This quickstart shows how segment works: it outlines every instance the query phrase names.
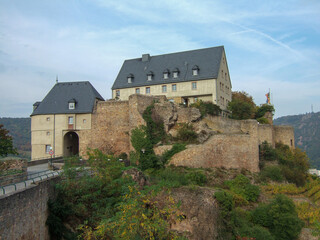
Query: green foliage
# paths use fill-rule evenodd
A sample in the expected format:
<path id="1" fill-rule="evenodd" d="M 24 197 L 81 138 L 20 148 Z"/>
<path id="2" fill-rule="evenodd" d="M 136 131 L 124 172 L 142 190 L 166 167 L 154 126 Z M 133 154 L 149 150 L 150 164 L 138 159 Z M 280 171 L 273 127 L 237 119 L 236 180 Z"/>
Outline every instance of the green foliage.
<path id="1" fill-rule="evenodd" d="M 143 114 L 143 119 L 145 120 L 146 124 L 146 130 L 145 132 L 147 136 L 148 142 L 149 140 L 152 145 L 156 144 L 162 140 L 164 140 L 166 136 L 166 134 L 164 130 L 164 127 L 162 119 L 153 111 L 154 107 L 154 105 L 152 104 L 146 108 Z"/>
<path id="2" fill-rule="evenodd" d="M 266 141 L 264 141 L 259 147 L 259 159 L 263 161 L 273 161 L 277 160 L 277 153 L 275 149 Z"/>
<path id="3" fill-rule="evenodd" d="M 273 115 L 275 111 L 274 106 L 272 105 L 266 104 L 264 104 L 259 107 L 257 107 L 256 115 L 255 118 L 258 119 L 264 117 L 265 113 L 267 112 L 271 112 L 272 114 Z"/>
<path id="4" fill-rule="evenodd" d="M 249 179 L 245 176 L 241 174 L 235 178 L 235 179 L 227 181 L 225 181 L 225 185 L 227 185 L 233 193 L 239 194 L 241 196 L 246 200 L 250 202 L 256 202 L 260 194 L 260 189 L 258 186 L 254 185 L 251 184 Z"/>
<path id="5" fill-rule="evenodd" d="M 282 173 L 281 167 L 279 166 L 273 165 L 275 166 L 268 166 L 264 168 L 263 169 L 260 173 L 260 177 L 262 181 L 270 180 L 278 182 L 282 182 L 284 179 L 284 177 Z"/>
<path id="6" fill-rule="evenodd" d="M 218 201 L 221 212 L 221 216 L 224 221 L 228 221 L 230 219 L 232 212 L 232 211 L 234 208 L 234 203 L 233 198 L 231 194 L 225 191 L 222 190 L 220 191 L 215 192 L 214 196 L 216 199 Z"/>
<path id="7" fill-rule="evenodd" d="M 221 109 L 218 105 L 214 104 L 211 102 L 204 102 L 201 100 L 198 101 L 190 105 L 190 107 L 194 107 L 199 109 L 201 114 L 201 117 L 204 117 L 208 115 L 214 116 L 218 116 L 220 115 L 222 110 Z"/>
<path id="8" fill-rule="evenodd" d="M 160 187 L 174 188 L 187 185 L 189 184 L 189 180 L 187 177 L 183 168 L 178 168 L 170 166 L 164 169 L 160 169 L 152 172 L 152 175 L 150 175 L 151 181 L 157 185 L 162 186 Z"/>
<path id="9" fill-rule="evenodd" d="M 186 123 L 180 123 L 179 126 L 177 135 L 176 140 L 179 141 L 186 143 L 196 143 L 197 141 L 197 134 L 194 130 L 192 124 Z"/>
<path id="10" fill-rule="evenodd" d="M 271 203 L 267 205 L 261 205 L 252 212 L 252 221 L 256 224 L 258 224 L 269 229 L 274 238 L 278 240 L 292 240 L 297 238 L 304 224 L 298 217 L 293 201 L 284 195 L 277 195 L 275 199 Z"/>
<path id="11" fill-rule="evenodd" d="M 232 101 L 228 104 L 228 108 L 232 113 L 231 118 L 240 120 L 245 119 L 250 119 L 254 118 L 256 110 L 256 106 L 254 102 L 253 103 L 253 99 L 248 93 L 244 92 L 232 92 Z"/>
<path id="12" fill-rule="evenodd" d="M 155 154 L 153 149 L 153 145 L 151 140 L 148 138 L 152 135 L 147 133 L 148 128 L 144 126 L 140 126 L 139 128 L 136 128 L 132 130 L 131 135 L 131 142 L 136 152 L 135 158 L 136 157 L 137 157 L 139 164 L 139 168 L 143 170 L 150 168 L 158 168 L 159 166 L 159 160 Z"/>
<path id="13" fill-rule="evenodd" d="M 122 172 L 123 164 L 111 155 L 104 155 L 100 150 L 91 150 L 88 154 L 89 158 L 88 163 L 89 170 L 79 165 L 79 159 L 75 158 L 66 159 L 63 175 L 63 179 L 60 183 L 56 185 L 57 197 L 54 201 L 50 199 L 49 204 L 50 213 L 47 222 L 51 236 L 57 239 L 72 239 L 73 234 L 64 227 L 64 221 L 70 218 L 76 219 L 80 222 L 86 222 L 86 225 L 93 228 L 97 227 L 103 217 L 112 217 L 117 212 L 115 207 L 121 200 L 123 195 L 127 193 L 128 189 L 124 186 L 129 186 L 134 184 L 130 178 L 121 178 Z M 78 235 L 79 231 L 74 234 Z"/>
<path id="14" fill-rule="evenodd" d="M 193 171 L 189 173 L 186 176 L 189 181 L 193 184 L 202 186 L 207 182 L 207 178 L 205 174 L 199 171 Z"/>
<path id="15" fill-rule="evenodd" d="M 0 124 L 0 157 L 6 156 L 9 154 L 17 154 L 17 152 L 15 148 L 13 146 L 12 137 L 8 135 L 9 131 L 4 128 L 2 124 Z"/>
<path id="16" fill-rule="evenodd" d="M 181 143 L 178 143 L 174 144 L 170 150 L 165 151 L 161 157 L 163 165 L 165 165 L 171 158 L 171 157 L 177 153 L 182 151 L 186 149 L 186 144 Z"/>
<path id="17" fill-rule="evenodd" d="M 295 139 L 295 145 L 299 148 L 306 152 L 309 158 L 310 158 L 310 162 L 311 168 L 315 168 L 320 169 L 320 126 L 319 124 L 320 112 L 315 113 L 309 113 L 291 116 L 287 116 L 279 118 L 274 120 L 274 124 L 279 125 L 289 125 L 294 127 Z"/>
<path id="18" fill-rule="evenodd" d="M 0 124 L 3 124 L 4 128 L 6 129 L 10 132 L 10 136 L 12 136 L 12 139 L 13 147 L 17 149 L 18 153 L 18 157 L 31 159 L 30 158 L 31 152 L 31 119 L 30 117 L 26 118 L 7 118 L 3 117 L 5 118 L 0 118 Z"/>
<path id="19" fill-rule="evenodd" d="M 265 161 L 269 161 L 276 160 L 278 163 L 281 170 L 281 174 L 279 172 L 279 170 L 275 167 L 270 167 L 266 170 L 262 169 L 261 174 L 262 179 L 265 177 L 271 179 L 275 181 L 281 181 L 282 177 L 281 178 L 280 174 L 289 182 L 294 183 L 298 186 L 302 186 L 305 184 L 307 177 L 307 172 L 309 168 L 309 164 L 307 155 L 298 148 L 290 149 L 289 146 L 279 143 L 276 144 L 276 148 L 274 150 L 268 143 L 264 142 L 260 147 L 260 160 Z"/>
<path id="20" fill-rule="evenodd" d="M 165 206 L 160 208 L 158 203 L 154 198 L 155 193 L 151 191 L 151 192 L 140 191 L 134 187 L 129 187 L 128 194 L 125 195 L 122 202 L 117 207 L 117 213 L 110 219 L 104 219 L 99 225 L 94 232 L 90 229 L 82 235 L 84 239 L 117 239 L 121 240 L 152 239 L 179 239 L 175 233 L 168 230 L 170 224 L 179 221 L 179 211 L 172 197 L 167 197 L 164 202 Z"/>
<path id="21" fill-rule="evenodd" d="M 257 121 L 261 124 L 269 124 L 268 118 L 267 120 L 265 117 L 259 117 L 261 118 L 257 118 Z"/>

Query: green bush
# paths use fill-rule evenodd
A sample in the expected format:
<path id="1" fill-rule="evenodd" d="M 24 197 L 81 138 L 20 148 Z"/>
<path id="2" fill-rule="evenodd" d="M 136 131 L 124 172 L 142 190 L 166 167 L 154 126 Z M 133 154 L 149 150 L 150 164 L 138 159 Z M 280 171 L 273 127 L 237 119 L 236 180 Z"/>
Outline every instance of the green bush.
<path id="1" fill-rule="evenodd" d="M 257 118 L 257 121 L 261 124 L 270 124 L 268 120 L 269 119 L 267 119 L 264 117 L 259 117 L 261 118 Z"/>
<path id="2" fill-rule="evenodd" d="M 272 166 L 268 166 L 264 168 L 263 169 L 260 173 L 260 177 L 262 181 L 264 181 L 268 179 L 273 180 L 271 181 L 281 182 L 285 179 L 284 178 L 282 171 L 280 167 L 276 165 Z"/>
<path id="3" fill-rule="evenodd" d="M 189 180 L 192 184 L 203 186 L 207 181 L 207 179 L 206 175 L 201 172 L 197 171 L 193 171 L 187 174 L 188 181 Z"/>
<path id="4" fill-rule="evenodd" d="M 278 155 L 277 154 L 276 150 L 266 141 L 264 141 L 259 147 L 259 151 L 260 161 L 262 160 L 269 161 L 273 161 L 277 160 Z"/>
<path id="5" fill-rule="evenodd" d="M 165 151 L 161 157 L 163 164 L 164 166 L 171 158 L 171 157 L 177 153 L 182 151 L 186 149 L 186 144 L 179 143 L 175 143 L 177 144 L 174 144 L 170 150 Z"/>
<path id="6" fill-rule="evenodd" d="M 264 117 L 265 113 L 267 112 L 271 112 L 272 114 L 276 111 L 275 110 L 273 105 L 266 104 L 261 105 L 263 106 L 257 107 L 256 115 L 255 118 L 258 119 Z"/>
<path id="7" fill-rule="evenodd" d="M 180 123 L 179 126 L 177 135 L 176 140 L 179 141 L 186 143 L 196 143 L 197 141 L 197 137 L 198 137 L 196 133 L 193 129 L 193 128 L 192 124 L 184 123 Z"/>
<path id="8" fill-rule="evenodd" d="M 184 171 L 181 171 L 184 169 L 181 169 L 173 167 L 167 167 L 167 168 L 154 171 L 151 176 L 150 175 L 152 181 L 159 185 L 163 187 L 174 188 L 187 185 L 189 184 L 189 181 Z"/>
<path id="9" fill-rule="evenodd" d="M 167 137 L 164 129 L 163 120 L 153 111 L 154 107 L 154 103 L 153 105 L 148 106 L 143 113 L 143 119 L 145 120 L 146 124 L 146 132 L 147 138 L 150 142 L 152 145 L 156 144 Z"/>
<path id="10" fill-rule="evenodd" d="M 261 205 L 252 211 L 252 219 L 254 223 L 268 228 L 273 237 L 278 240 L 292 240 L 297 239 L 304 224 L 302 220 L 299 219 L 293 201 L 284 195 L 277 195 L 271 203 L 267 205 Z"/>
<path id="11" fill-rule="evenodd" d="M 221 212 L 221 216 L 224 221 L 229 221 L 232 214 L 232 210 L 234 209 L 234 203 L 233 198 L 231 194 L 225 191 L 222 190 L 220 191 L 215 192 L 214 196 L 216 199 L 218 201 Z"/>
<path id="12" fill-rule="evenodd" d="M 239 174 L 235 179 L 227 181 L 225 181 L 225 185 L 227 185 L 230 189 L 233 192 L 240 195 L 246 200 L 252 202 L 258 201 L 257 200 L 260 194 L 260 188 L 257 186 L 251 184 L 249 179 L 245 176 L 241 174 Z"/>
<path id="13" fill-rule="evenodd" d="M 204 102 L 201 100 L 198 101 L 190 105 L 190 107 L 194 107 L 199 109 L 201 114 L 201 117 L 203 117 L 207 115 L 215 116 L 219 116 L 220 115 L 222 110 L 221 109 L 218 105 L 214 104 L 211 102 Z"/>

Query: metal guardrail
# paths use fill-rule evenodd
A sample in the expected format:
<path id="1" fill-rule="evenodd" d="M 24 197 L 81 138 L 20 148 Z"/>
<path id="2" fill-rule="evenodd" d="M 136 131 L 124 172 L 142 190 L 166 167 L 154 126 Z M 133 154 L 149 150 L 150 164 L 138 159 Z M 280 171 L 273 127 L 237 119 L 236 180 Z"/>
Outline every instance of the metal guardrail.
<path id="1" fill-rule="evenodd" d="M 39 178 L 41 178 L 38 180 L 42 181 L 43 179 L 47 179 L 51 176 L 48 175 L 53 175 L 50 177 L 59 176 L 61 172 L 62 171 L 58 171 L 46 170 L 47 171 L 36 172 L 38 173 L 31 174 L 29 175 L 39 174 L 45 172 L 51 171 L 51 172 L 43 174 L 39 176 L 39 175 L 35 177 L 31 178 L 30 179 L 28 175 L 28 179 L 17 183 L 14 183 L 3 186 L 0 187 L 1 190 L 3 195 L 6 194 L 6 190 L 5 189 L 11 186 L 15 186 L 14 187 L 15 192 L 17 189 L 17 185 L 23 183 L 25 188 L 27 187 L 27 183 L 29 182 L 34 184 L 36 179 Z M 46 178 L 42 178 L 45 176 L 46 176 Z"/>

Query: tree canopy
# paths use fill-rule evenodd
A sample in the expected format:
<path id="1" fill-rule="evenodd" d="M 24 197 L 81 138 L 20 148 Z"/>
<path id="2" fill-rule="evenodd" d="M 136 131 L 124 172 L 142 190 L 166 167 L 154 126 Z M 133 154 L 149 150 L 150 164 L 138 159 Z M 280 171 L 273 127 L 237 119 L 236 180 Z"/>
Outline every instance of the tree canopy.
<path id="1" fill-rule="evenodd" d="M 251 96 L 247 93 L 243 91 L 241 92 L 237 92 L 237 91 L 232 93 L 232 101 L 229 103 L 228 108 L 232 113 L 231 118 L 240 120 L 247 119 L 253 119 L 255 116 L 256 110 L 256 106 L 253 100 L 252 96 Z"/>
<path id="2" fill-rule="evenodd" d="M 17 154 L 16 150 L 13 146 L 12 138 L 9 134 L 8 136 L 9 131 L 7 129 L 3 128 L 3 126 L 4 125 L 0 124 L 0 156 L 3 157 L 7 156 L 9 154 Z"/>

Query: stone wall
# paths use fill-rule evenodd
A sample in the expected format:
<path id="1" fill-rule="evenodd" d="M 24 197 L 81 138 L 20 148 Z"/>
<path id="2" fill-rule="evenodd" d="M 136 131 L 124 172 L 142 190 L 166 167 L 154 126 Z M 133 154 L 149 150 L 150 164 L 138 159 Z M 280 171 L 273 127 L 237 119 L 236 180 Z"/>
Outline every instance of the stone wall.
<path id="1" fill-rule="evenodd" d="M 61 177 L 57 177 L 44 180 L 31 187 L 6 195 L 0 197 L 0 239 L 13 240 L 17 239 L 30 240 L 50 240 L 48 229 L 45 223 L 48 216 L 48 211 L 47 202 L 49 198 L 55 197 L 55 193 L 53 185 L 59 181 Z"/>
<path id="2" fill-rule="evenodd" d="M 130 129 L 129 122 L 129 106 L 128 101 L 107 101 L 105 102 L 98 102 L 96 109 L 92 115 L 92 124 L 91 133 L 85 133 L 79 138 L 82 138 L 80 149 L 82 149 L 82 151 L 88 147 L 94 149 L 99 149 L 106 153 L 110 153 L 119 154 L 123 152 L 129 152 L 129 133 Z"/>
<path id="3" fill-rule="evenodd" d="M 274 147 L 275 147 L 274 134 L 273 125 L 265 124 L 259 124 L 258 131 L 259 139 L 259 145 L 266 141 Z"/>
<path id="4" fill-rule="evenodd" d="M 235 168 L 240 169 L 244 168 L 252 172 L 259 172 L 259 151 L 256 139 L 249 135 L 245 134 L 219 134 L 211 137 L 208 141 L 201 145 L 189 145 L 187 149 L 174 155 L 169 163 L 178 166 L 184 166 L 197 168 L 201 168 L 224 167 L 230 169 Z"/>
<path id="5" fill-rule="evenodd" d="M 290 126 L 275 126 L 277 125 L 273 126 L 274 130 L 274 139 L 275 143 L 280 142 L 289 146 L 292 148 L 294 148 L 295 147 L 294 142 L 294 128 Z"/>

